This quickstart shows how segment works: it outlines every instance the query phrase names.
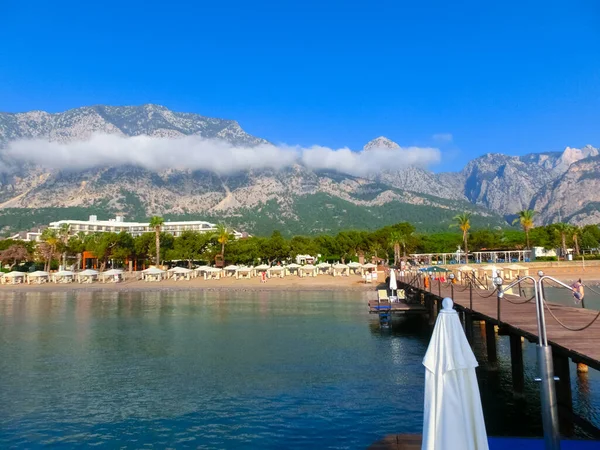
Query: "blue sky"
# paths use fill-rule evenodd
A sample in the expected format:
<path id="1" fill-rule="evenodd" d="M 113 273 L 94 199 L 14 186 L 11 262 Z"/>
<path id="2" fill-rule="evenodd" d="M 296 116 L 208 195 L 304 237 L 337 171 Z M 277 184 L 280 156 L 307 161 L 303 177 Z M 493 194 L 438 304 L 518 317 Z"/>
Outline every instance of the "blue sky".
<path id="1" fill-rule="evenodd" d="M 374 137 L 385 135 L 404 146 L 440 146 L 445 160 L 436 170 L 460 169 L 469 158 L 488 152 L 519 154 L 590 144 L 600 146 L 600 5 L 595 0 L 482 2 L 414 1 L 229 1 L 225 2 L 129 0 L 95 2 L 31 0 L 27 1 L 5 0 L 0 5 L 0 110 L 11 112 L 40 109 L 54 112 L 89 104 L 130 104 L 159 103 L 176 110 L 238 120 L 247 131 L 276 143 L 358 148 Z M 453 140 L 433 138 L 437 134 L 450 134 Z"/>

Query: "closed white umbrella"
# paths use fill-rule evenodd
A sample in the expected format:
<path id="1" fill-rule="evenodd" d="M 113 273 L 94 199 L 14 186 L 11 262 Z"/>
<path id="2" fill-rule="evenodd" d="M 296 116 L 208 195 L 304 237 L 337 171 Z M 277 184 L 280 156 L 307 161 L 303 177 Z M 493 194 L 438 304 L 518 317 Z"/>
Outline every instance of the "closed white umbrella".
<path id="1" fill-rule="evenodd" d="M 389 287 L 391 291 L 391 295 L 392 297 L 396 297 L 395 292 L 398 288 L 397 285 L 397 281 L 394 269 L 390 269 L 390 276 Z"/>
<path id="2" fill-rule="evenodd" d="M 423 434 L 422 450 L 488 450 L 488 443 L 475 369 L 478 364 L 464 333 L 457 313 L 452 307 L 454 302 L 449 298 L 445 298 L 442 303 L 443 307 L 439 314 L 423 363 L 426 368 Z"/>

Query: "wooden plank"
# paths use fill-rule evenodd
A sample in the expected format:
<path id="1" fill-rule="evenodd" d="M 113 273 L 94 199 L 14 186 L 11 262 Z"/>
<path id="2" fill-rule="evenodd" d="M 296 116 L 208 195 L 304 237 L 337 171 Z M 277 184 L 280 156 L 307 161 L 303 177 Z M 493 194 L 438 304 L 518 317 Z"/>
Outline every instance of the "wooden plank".
<path id="1" fill-rule="evenodd" d="M 559 324 L 546 308 L 545 313 L 546 329 L 549 342 L 555 349 L 571 357 L 577 362 L 583 362 L 600 371 L 600 319 L 584 331 L 570 331 Z M 524 303 L 524 299 L 517 296 L 505 294 L 500 305 L 501 313 L 500 324 L 508 330 L 532 340 L 537 340 L 537 328 L 536 307 L 533 301 Z M 597 314 L 597 311 L 557 304 L 550 304 L 551 311 L 558 319 L 571 328 L 579 328 L 591 322 Z M 490 291 L 473 288 L 472 313 L 489 322 L 496 322 L 498 318 L 497 304 L 497 296 Z M 470 303 L 470 292 L 463 286 L 455 285 L 453 299 L 458 309 L 469 309 Z M 450 284 L 443 284 L 441 291 L 441 297 L 450 297 L 452 293 Z"/>

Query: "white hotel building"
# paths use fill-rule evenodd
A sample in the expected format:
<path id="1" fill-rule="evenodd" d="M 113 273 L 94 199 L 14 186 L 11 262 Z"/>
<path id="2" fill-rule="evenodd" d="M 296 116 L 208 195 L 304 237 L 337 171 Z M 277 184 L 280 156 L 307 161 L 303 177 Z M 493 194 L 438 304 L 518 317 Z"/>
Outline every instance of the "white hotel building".
<path id="1" fill-rule="evenodd" d="M 62 220 L 50 223 L 48 228 L 58 229 L 64 224 L 69 224 L 71 234 L 76 234 L 80 232 L 87 234 L 99 232 L 110 232 L 119 233 L 124 231 L 135 237 L 147 232 L 155 232 L 154 228 L 150 227 L 149 223 L 135 222 L 125 222 L 122 216 L 107 220 L 98 220 L 97 215 L 91 215 L 87 221 L 83 220 Z M 205 221 L 181 221 L 175 222 L 165 221 L 161 228 L 163 232 L 172 234 L 174 236 L 180 236 L 183 231 L 212 232 L 216 231 L 216 225 Z M 233 230 L 232 233 L 236 238 L 244 237 L 243 233 Z"/>

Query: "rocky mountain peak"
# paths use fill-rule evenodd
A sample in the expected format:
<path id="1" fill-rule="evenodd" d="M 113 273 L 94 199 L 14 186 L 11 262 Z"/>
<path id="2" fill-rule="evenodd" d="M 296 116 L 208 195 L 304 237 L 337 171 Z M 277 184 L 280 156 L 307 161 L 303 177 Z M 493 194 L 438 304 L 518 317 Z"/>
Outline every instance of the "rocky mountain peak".
<path id="1" fill-rule="evenodd" d="M 367 143 L 363 148 L 364 151 L 368 151 L 376 149 L 396 149 L 401 147 L 397 143 L 383 136 L 374 139 Z"/>
<path id="2" fill-rule="evenodd" d="M 590 145 L 587 145 L 581 149 L 578 148 L 566 147 L 556 164 L 556 169 L 560 172 L 566 172 L 569 167 L 574 163 L 583 159 L 590 157 L 596 156 L 599 154 L 599 150 L 595 148 Z"/>

